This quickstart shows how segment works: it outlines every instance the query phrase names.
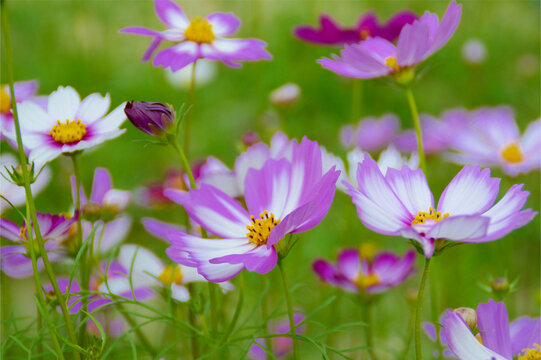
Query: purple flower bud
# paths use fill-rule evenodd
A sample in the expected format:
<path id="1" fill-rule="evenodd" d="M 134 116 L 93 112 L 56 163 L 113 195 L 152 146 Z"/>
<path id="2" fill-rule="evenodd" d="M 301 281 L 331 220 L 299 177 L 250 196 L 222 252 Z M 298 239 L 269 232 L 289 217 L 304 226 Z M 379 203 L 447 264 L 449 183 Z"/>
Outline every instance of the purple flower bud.
<path id="1" fill-rule="evenodd" d="M 169 106 L 161 103 L 155 103 L 143 101 L 139 102 L 132 101 L 127 103 L 124 110 L 128 118 L 133 125 L 140 130 L 145 133 L 152 136 L 159 136 L 168 131 L 171 125 L 173 124 L 175 117 L 173 109 Z"/>

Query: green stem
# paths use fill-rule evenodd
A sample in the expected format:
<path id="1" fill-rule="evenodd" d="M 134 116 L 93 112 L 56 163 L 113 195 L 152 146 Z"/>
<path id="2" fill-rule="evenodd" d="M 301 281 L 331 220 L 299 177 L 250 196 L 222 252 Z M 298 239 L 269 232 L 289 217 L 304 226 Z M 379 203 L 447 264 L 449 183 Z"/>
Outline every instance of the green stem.
<path id="1" fill-rule="evenodd" d="M 197 60 L 193 64 L 190 83 L 189 94 L 188 102 L 190 107 L 187 114 L 186 114 L 184 130 L 184 152 L 189 155 L 189 150 L 190 128 L 190 121 L 191 115 L 193 111 L 195 96 L 195 80 Z"/>
<path id="2" fill-rule="evenodd" d="M 127 313 L 123 306 L 120 302 L 116 301 L 115 305 L 119 311 L 123 316 L 130 326 L 135 329 L 134 331 L 137 337 L 146 349 L 152 356 L 154 358 L 156 357 L 157 353 L 153 348 L 149 341 L 143 332 L 142 333 L 141 327 L 137 327 L 137 322 L 133 319 L 129 313 Z"/>
<path id="3" fill-rule="evenodd" d="M 400 358 L 404 360 L 407 359 L 407 355 L 409 351 L 410 346 L 413 335 L 414 326 L 415 320 L 415 309 L 412 305 L 410 313 L 410 318 L 409 320 L 407 333 L 406 342 L 404 349 Z"/>
<path id="4" fill-rule="evenodd" d="M 292 303 L 289 289 L 283 265 L 282 260 L 279 260 L 278 263 L 283 283 L 284 290 L 290 326 L 290 331 L 292 336 L 293 350 L 293 360 L 299 359 L 297 339 L 296 328 Z"/>
<path id="5" fill-rule="evenodd" d="M 420 168 L 422 169 L 426 177 L 426 162 L 423 144 L 421 126 L 417 107 L 411 88 L 407 86 L 406 92 L 410 109 L 414 124 L 416 133 L 418 148 L 418 152 Z"/>
<path id="6" fill-rule="evenodd" d="M 36 237 L 41 257 L 48 276 L 53 287 L 56 296 L 59 301 L 68 332 L 70 340 L 73 344 L 77 344 L 69 312 L 62 293 L 59 288 L 54 272 L 48 258 L 46 249 L 44 247 L 44 241 L 41 235 L 36 213 L 35 205 L 30 185 L 30 177 L 27 160 L 24 152 L 16 101 L 14 90 L 13 68 L 13 64 L 7 12 L 5 0 L 0 1 L 2 16 L 2 32 L 4 35 L 4 40 L 6 56 L 6 69 L 10 91 L 10 94 L 19 160 L 23 174 L 27 208 L 27 212 L 31 221 L 26 223 L 32 224 Z M 38 294 L 38 299 L 42 300 L 45 306 L 45 302 L 41 290 L 41 284 L 39 280 L 39 274 L 37 270 L 37 260 L 34 253 L 33 265 L 34 277 Z M 50 335 L 58 352 L 59 346 L 55 331 L 47 315 L 46 321 L 50 330 Z M 35 249 L 33 242 L 29 242 L 31 257 Z M 80 360 L 80 354 L 75 351 L 75 359 Z M 27 233 L 31 234 L 33 230 L 29 229 Z M 33 235 L 29 235 L 29 239 L 33 239 Z M 60 353 L 59 358 L 64 358 Z"/>
<path id="7" fill-rule="evenodd" d="M 422 308 L 425 289 L 426 283 L 428 276 L 429 270 L 430 258 L 426 258 L 423 272 L 421 282 L 419 288 L 417 299 L 415 321 L 415 338 L 416 360 L 422 360 L 421 332 L 421 328 Z"/>
<path id="8" fill-rule="evenodd" d="M 168 139 L 169 143 L 171 144 L 179 155 L 183 164 L 185 171 L 188 176 L 191 188 L 195 189 L 196 185 L 194 177 L 188 160 L 185 154 L 185 153 L 179 145 L 175 138 L 171 137 L 169 138 Z"/>
<path id="9" fill-rule="evenodd" d="M 191 344 L 191 348 L 192 356 L 193 360 L 197 359 L 199 356 L 199 346 L 197 336 L 192 330 Z M 197 318 L 195 313 L 191 310 L 187 311 L 189 312 L 188 316 L 189 324 L 194 328 L 196 328 L 197 322 Z M 191 297 L 194 297 L 196 293 L 194 284 L 190 283 L 189 285 L 188 283 L 188 290 L 191 295 Z"/>
<path id="10" fill-rule="evenodd" d="M 242 273 L 238 275 L 239 283 L 239 296 L 236 308 L 233 317 L 223 338 L 222 343 L 222 344 L 226 342 L 229 338 L 233 332 L 238 321 L 242 308 L 242 307 L 244 300 L 244 278 Z"/>
<path id="11" fill-rule="evenodd" d="M 368 352 L 372 360 L 376 360 L 377 358 L 374 349 L 373 331 L 372 326 L 373 322 L 372 321 L 372 314 L 373 302 L 369 300 L 361 303 L 365 305 L 365 309 L 363 309 L 364 318 L 363 320 L 366 324 L 365 332 L 367 347 Z"/>

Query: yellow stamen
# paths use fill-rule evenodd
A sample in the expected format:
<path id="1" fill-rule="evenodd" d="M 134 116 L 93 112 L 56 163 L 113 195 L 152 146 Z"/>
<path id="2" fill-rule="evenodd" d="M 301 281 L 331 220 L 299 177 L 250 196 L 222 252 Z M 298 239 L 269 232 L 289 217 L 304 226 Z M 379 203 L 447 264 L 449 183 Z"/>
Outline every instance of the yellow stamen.
<path id="1" fill-rule="evenodd" d="M 518 144 L 516 143 L 512 143 L 508 145 L 502 150 L 501 155 L 505 160 L 511 163 L 520 163 L 523 159 L 523 155 Z"/>
<path id="2" fill-rule="evenodd" d="M 8 113 L 11 109 L 11 99 L 8 93 L 4 90 L 4 86 L 3 86 L 1 87 L 0 88 L 0 113 Z"/>
<path id="3" fill-rule="evenodd" d="M 63 124 L 60 120 L 57 120 L 57 124 L 53 126 L 49 133 L 54 140 L 59 143 L 66 144 L 71 144 L 76 143 L 83 139 L 87 132 L 86 125 L 79 120 L 67 120 L 67 118 Z"/>
<path id="4" fill-rule="evenodd" d="M 390 56 L 392 57 L 387 57 L 385 60 L 385 65 L 392 68 L 396 71 L 400 70 L 401 69 L 400 66 L 398 66 L 396 57 Z"/>
<path id="5" fill-rule="evenodd" d="M 207 19 L 203 19 L 199 16 L 198 16 L 190 20 L 190 24 L 186 29 L 184 34 L 187 40 L 192 41 L 199 43 L 210 43 L 214 40 L 216 36 L 212 30 L 212 26 Z"/>
<path id="6" fill-rule="evenodd" d="M 369 36 L 370 38 L 370 31 L 367 29 L 362 29 L 360 33 L 360 39 L 363 41 L 367 39 Z"/>
<path id="7" fill-rule="evenodd" d="M 424 224 L 426 221 L 430 219 L 435 221 L 438 222 L 445 218 L 449 216 L 449 212 L 442 215 L 440 211 L 434 211 L 433 207 L 429 207 L 429 212 L 425 212 L 419 211 L 412 222 L 411 225 L 422 224 Z"/>
<path id="8" fill-rule="evenodd" d="M 363 243 L 365 244 L 361 244 L 359 248 L 359 252 L 360 256 L 362 259 L 371 260 L 375 257 L 377 247 L 372 243 Z"/>
<path id="9" fill-rule="evenodd" d="M 368 275 L 363 275 L 365 274 L 360 273 L 356 280 L 353 282 L 362 289 L 366 289 L 369 287 L 374 286 L 379 284 L 379 279 L 375 273 L 372 273 Z"/>
<path id="10" fill-rule="evenodd" d="M 535 348 L 533 349 L 524 349 L 522 350 L 523 354 L 519 356 L 517 360 L 541 360 L 541 348 L 539 344 L 534 344 Z"/>
<path id="11" fill-rule="evenodd" d="M 273 228 L 280 223 L 280 219 L 275 219 L 273 213 L 269 214 L 266 210 L 259 215 L 260 219 L 256 219 L 253 215 L 250 216 L 251 220 L 251 224 L 247 225 L 246 228 L 249 232 L 246 234 L 250 242 L 257 246 L 261 245 L 266 244 L 269 236 Z"/>
<path id="12" fill-rule="evenodd" d="M 159 276 L 158 278 L 166 285 L 168 286 L 174 283 L 178 285 L 182 284 L 182 280 L 183 278 L 181 270 L 182 269 L 178 266 L 176 264 L 173 270 L 173 265 L 167 265 Z"/>
<path id="13" fill-rule="evenodd" d="M 28 240 L 27 235 L 27 228 L 28 227 L 24 226 L 20 228 L 20 232 L 19 237 L 24 238 L 26 240 Z"/>

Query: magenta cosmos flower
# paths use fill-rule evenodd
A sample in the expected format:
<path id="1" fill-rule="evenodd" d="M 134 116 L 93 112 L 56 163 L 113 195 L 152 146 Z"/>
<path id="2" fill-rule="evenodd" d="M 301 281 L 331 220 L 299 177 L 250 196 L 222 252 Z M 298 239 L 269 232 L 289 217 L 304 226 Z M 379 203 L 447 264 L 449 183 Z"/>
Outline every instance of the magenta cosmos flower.
<path id="1" fill-rule="evenodd" d="M 222 239 L 206 239 L 182 233 L 167 235 L 173 245 L 166 250 L 170 258 L 177 263 L 197 268 L 199 273 L 209 281 L 220 282 L 233 278 L 244 269 L 261 273 L 267 273 L 275 267 L 278 257 L 275 246 L 285 235 L 303 232 L 313 228 L 322 220 L 327 213 L 333 200 L 339 171 L 332 169 L 322 175 L 321 151 L 317 143 L 304 138 L 300 145 L 296 144 L 292 145 L 292 159 L 268 159 L 260 170 L 249 169 L 245 179 L 244 194 L 247 211 L 242 205 L 220 190 L 210 185 L 203 185 L 198 189 L 192 189 L 187 193 L 168 189 L 165 194 L 183 206 L 190 216 L 205 229 Z"/>
<path id="2" fill-rule="evenodd" d="M 411 250 L 402 257 L 397 256 L 391 252 L 381 252 L 375 255 L 375 251 L 365 246 L 358 249 L 345 249 L 338 256 L 337 263 L 333 264 L 320 258 L 313 263 L 313 269 L 321 280 L 348 292 L 358 293 L 375 294 L 382 293 L 402 283 L 414 273 L 415 252 Z"/>
<path id="3" fill-rule="evenodd" d="M 450 350 L 461 360 L 513 360 L 515 355 L 518 360 L 531 360 L 541 358 L 541 318 L 521 317 L 509 324 L 507 311 L 503 302 L 496 302 L 490 299 L 487 303 L 479 304 L 476 311 L 478 332 L 477 337 L 473 334 L 460 315 L 451 310 L 447 310 L 442 320 L 443 331 Z"/>
<path id="4" fill-rule="evenodd" d="M 124 28 L 119 32 L 153 37 L 152 41 L 142 58 L 143 62 L 149 60 L 162 41 L 174 42 L 174 45 L 158 52 L 154 58 L 153 65 L 169 68 L 173 71 L 177 71 L 201 58 L 219 61 L 231 67 L 240 67 L 239 61 L 250 61 L 267 60 L 272 58 L 265 48 L 267 43 L 257 39 L 227 38 L 236 33 L 240 25 L 240 20 L 231 13 L 216 12 L 204 17 L 198 16 L 189 20 L 182 9 L 174 2 L 170 0 L 155 0 L 155 10 L 158 18 L 169 28 L 161 32 L 141 27 L 132 27 Z"/>
<path id="5" fill-rule="evenodd" d="M 35 161 L 39 166 L 50 161 L 62 154 L 72 153 L 93 147 L 105 141 L 119 136 L 125 131 L 118 128 L 126 119 L 123 110 L 124 104 L 120 105 L 107 115 L 106 114 L 110 106 L 110 99 L 108 94 L 104 97 L 96 93 L 90 95 L 81 101 L 79 94 L 71 87 L 60 87 L 49 95 L 46 110 L 32 101 L 24 101 L 18 107 L 24 147 L 29 150 L 29 161 Z M 15 139 L 15 134 L 2 130 L 3 134 L 12 139 Z"/>
<path id="6" fill-rule="evenodd" d="M 368 117 L 361 119 L 357 125 L 347 125 L 342 127 L 340 131 L 340 140 L 344 147 L 349 148 L 357 147 L 362 150 L 371 152 L 378 151 L 392 143 L 400 127 L 400 122 L 397 116 L 393 114 L 385 114 L 379 117 Z"/>
<path id="7" fill-rule="evenodd" d="M 454 135 L 450 147 L 457 152 L 448 156 L 453 161 L 463 164 L 480 164 L 484 166 L 501 167 L 506 174 L 513 176 L 541 168 L 541 118 L 530 123 L 522 135 L 515 120 L 514 112 L 510 107 L 502 106 L 498 107 L 485 107 L 469 112 L 464 111 L 462 115 L 467 125 Z"/>
<path id="8" fill-rule="evenodd" d="M 28 237 L 28 228 L 26 222 L 20 227 L 11 221 L 4 219 L 0 219 L 0 237 L 11 241 L 17 245 L 4 246 L 0 248 L 1 266 L 2 271 L 9 276 L 15 278 L 24 278 L 32 275 L 33 271 L 29 248 Z M 60 260 L 65 253 L 63 246 L 63 241 L 69 237 L 69 230 L 78 217 L 66 218 L 64 216 L 45 214 L 37 212 L 37 218 L 47 255 L 50 262 L 54 262 Z M 43 269 L 44 265 L 39 253 L 39 249 L 36 243 L 35 248 L 38 257 L 37 266 L 40 271 Z M 33 239 L 36 241 L 35 233 L 32 228 Z"/>
<path id="9" fill-rule="evenodd" d="M 334 54 L 332 59 L 326 58 L 317 61 L 322 67 L 344 76 L 355 78 L 368 79 L 392 75 L 396 77 L 403 75 L 410 78 L 412 69 L 418 64 L 436 52 L 448 41 L 455 31 L 459 23 L 461 15 L 461 6 L 452 0 L 440 23 L 436 14 L 427 12 L 422 17 L 410 24 L 403 26 L 400 32 L 396 46 L 391 42 L 381 37 L 371 37 L 357 44 L 346 45 L 339 57 Z"/>
<path id="10" fill-rule="evenodd" d="M 272 349 L 268 349 L 276 358 L 284 358 L 292 352 L 293 348 L 292 338 L 288 337 L 274 337 L 272 340 Z M 248 354 L 249 358 L 256 360 L 265 360 L 269 357 L 263 347 L 266 347 L 265 338 L 258 338 L 254 341 L 257 342 L 251 346 Z M 285 319 L 276 322 L 268 326 L 268 334 L 286 334 L 290 332 L 290 325 L 289 320 Z M 294 313 L 294 324 L 297 326 L 303 322 L 305 318 L 304 314 L 298 313 Z M 296 329 L 296 333 L 300 334 L 304 333 L 305 328 L 304 324 Z"/>
<path id="11" fill-rule="evenodd" d="M 321 15 L 319 19 L 320 24 L 319 28 L 312 27 L 307 25 L 299 26 L 294 29 L 294 35 L 301 40 L 312 43 L 324 45 L 340 45 L 357 43 L 370 37 L 380 37 L 392 42 L 397 38 L 403 26 L 411 23 L 417 19 L 417 15 L 409 11 L 402 11 L 391 17 L 385 24 L 380 24 L 376 15 L 371 12 L 367 13 L 360 17 L 356 26 L 351 28 L 343 28 L 338 24 L 328 15 Z"/>
<path id="12" fill-rule="evenodd" d="M 427 259 L 447 247 L 447 241 L 454 241 L 470 243 L 478 243 L 496 240 L 525 225 L 531 221 L 537 213 L 529 209 L 522 209 L 530 193 L 522 190 L 523 185 L 513 185 L 498 202 L 494 204 L 499 192 L 500 179 L 491 177 L 489 169 L 482 169 L 478 166 L 466 166 L 456 175 L 443 192 L 436 207 L 424 174 L 421 169 L 413 170 L 404 165 L 401 170 L 389 169 L 384 177 L 375 160 L 366 158 L 358 165 L 357 174 L 358 188 L 348 183 L 346 192 L 351 196 L 359 217 L 365 226 L 374 231 L 385 235 L 400 236 L 413 240 L 419 250 L 423 251 Z"/>

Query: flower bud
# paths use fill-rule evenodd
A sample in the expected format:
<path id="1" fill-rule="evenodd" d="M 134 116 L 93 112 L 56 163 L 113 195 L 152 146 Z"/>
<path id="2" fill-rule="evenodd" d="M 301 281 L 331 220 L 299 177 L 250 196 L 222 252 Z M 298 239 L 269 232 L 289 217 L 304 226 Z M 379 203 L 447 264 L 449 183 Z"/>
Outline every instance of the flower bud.
<path id="1" fill-rule="evenodd" d="M 9 170 L 7 166 L 5 169 L 10 178 L 13 182 L 15 184 L 22 187 L 25 183 L 23 171 L 21 165 L 17 165 L 19 166 L 11 166 L 11 170 Z M 29 175 L 30 184 L 34 183 L 36 179 L 34 176 L 34 163 L 30 164 L 26 164 Z"/>
<path id="2" fill-rule="evenodd" d="M 462 317 L 464 321 L 472 331 L 477 327 L 477 316 L 475 310 L 465 307 L 461 307 L 454 310 L 454 312 L 458 314 Z"/>
<path id="3" fill-rule="evenodd" d="M 501 298 L 506 295 L 509 291 L 510 289 L 510 285 L 508 279 L 504 277 L 500 277 L 493 279 L 490 284 L 493 293 L 497 296 Z"/>
<path id="4" fill-rule="evenodd" d="M 272 91 L 269 96 L 270 102 L 274 105 L 278 107 L 286 107 L 290 106 L 296 102 L 300 96 L 300 92 L 301 92 L 300 88 L 297 84 L 291 83 L 287 83 Z"/>
<path id="5" fill-rule="evenodd" d="M 251 132 L 246 132 L 242 137 L 242 144 L 247 148 L 259 142 L 260 140 L 258 134 L 254 132 L 250 131 Z"/>
<path id="6" fill-rule="evenodd" d="M 83 217 L 87 220 L 93 222 L 98 220 L 101 218 L 102 208 L 98 203 L 92 202 L 88 202 L 88 203 L 84 205 L 82 209 Z"/>
<path id="7" fill-rule="evenodd" d="M 145 102 L 147 101 L 137 102 L 131 101 L 126 104 L 124 111 L 131 123 L 137 128 L 148 135 L 155 136 L 161 136 L 169 130 L 175 120 L 174 110 L 170 106 L 160 103 Z"/>

